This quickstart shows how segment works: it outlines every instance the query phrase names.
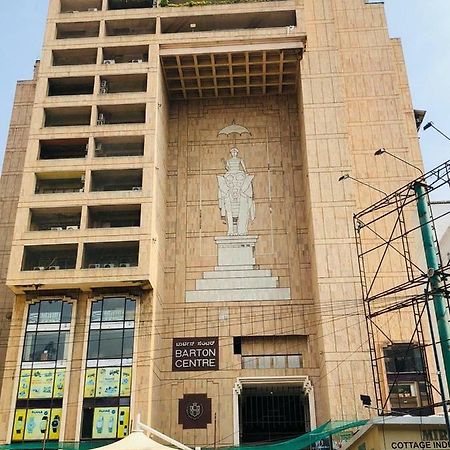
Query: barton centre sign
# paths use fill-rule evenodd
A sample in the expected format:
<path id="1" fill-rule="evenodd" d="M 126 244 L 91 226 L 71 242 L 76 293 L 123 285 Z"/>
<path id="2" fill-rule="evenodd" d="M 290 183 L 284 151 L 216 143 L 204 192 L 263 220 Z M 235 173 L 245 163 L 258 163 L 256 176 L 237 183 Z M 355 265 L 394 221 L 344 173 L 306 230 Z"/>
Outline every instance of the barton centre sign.
<path id="1" fill-rule="evenodd" d="M 205 337 L 203 338 L 173 338 L 172 359 L 172 371 L 200 371 L 219 370 L 219 341 L 218 337 Z"/>

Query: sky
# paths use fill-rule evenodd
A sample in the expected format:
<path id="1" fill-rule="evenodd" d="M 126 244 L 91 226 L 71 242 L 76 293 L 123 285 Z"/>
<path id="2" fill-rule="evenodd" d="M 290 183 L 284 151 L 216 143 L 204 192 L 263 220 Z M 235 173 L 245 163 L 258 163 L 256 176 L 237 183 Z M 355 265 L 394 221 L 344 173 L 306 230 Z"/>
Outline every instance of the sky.
<path id="1" fill-rule="evenodd" d="M 390 37 L 401 37 L 407 66 L 414 107 L 427 110 L 426 122 L 431 121 L 446 134 L 450 136 L 450 0 L 386 0 L 385 4 L 388 21 Z M 40 57 L 48 0 L 16 0 L 11 2 L 2 1 L 2 13 L 0 17 L 0 24 L 3 31 L 0 43 L 1 68 L 0 75 L 0 161 L 2 160 L 7 137 L 16 81 L 32 77 L 34 61 Z M 450 158 L 450 143 L 433 129 L 420 132 L 421 145 L 425 168 L 429 170 Z"/>

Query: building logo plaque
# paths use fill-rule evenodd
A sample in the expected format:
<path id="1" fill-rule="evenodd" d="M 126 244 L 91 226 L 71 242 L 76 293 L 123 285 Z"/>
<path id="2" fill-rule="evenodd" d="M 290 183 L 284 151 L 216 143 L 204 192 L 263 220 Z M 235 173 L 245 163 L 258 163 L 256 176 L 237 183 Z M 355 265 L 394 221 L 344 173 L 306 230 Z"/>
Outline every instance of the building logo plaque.
<path id="1" fill-rule="evenodd" d="M 212 413 L 211 412 L 211 399 L 207 397 L 207 394 L 184 394 L 183 398 L 179 400 L 179 418 L 178 423 L 183 426 L 183 429 L 205 429 L 211 422 Z"/>
<path id="2" fill-rule="evenodd" d="M 202 371 L 219 370 L 219 342 L 218 337 L 206 337 L 202 338 L 173 338 L 172 359 L 172 371 Z"/>

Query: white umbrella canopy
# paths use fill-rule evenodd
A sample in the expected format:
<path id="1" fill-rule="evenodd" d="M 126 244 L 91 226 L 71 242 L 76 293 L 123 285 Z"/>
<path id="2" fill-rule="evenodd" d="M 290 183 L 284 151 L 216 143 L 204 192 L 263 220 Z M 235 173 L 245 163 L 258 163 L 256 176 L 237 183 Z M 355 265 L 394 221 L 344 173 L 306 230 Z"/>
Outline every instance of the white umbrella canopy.
<path id="1" fill-rule="evenodd" d="M 136 430 L 138 431 L 133 431 L 127 436 L 119 441 L 113 443 L 102 447 L 95 450 L 174 450 L 172 447 L 166 446 L 155 441 L 146 435 L 140 430 Z"/>

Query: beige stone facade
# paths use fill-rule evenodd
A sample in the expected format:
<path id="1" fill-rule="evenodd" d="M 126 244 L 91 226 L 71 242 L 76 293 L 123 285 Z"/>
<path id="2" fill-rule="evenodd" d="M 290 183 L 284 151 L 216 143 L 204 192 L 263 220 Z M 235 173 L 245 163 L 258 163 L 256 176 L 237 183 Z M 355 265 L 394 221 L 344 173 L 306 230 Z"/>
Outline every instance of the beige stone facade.
<path id="1" fill-rule="evenodd" d="M 291 388 L 302 402 L 302 432 L 331 419 L 358 419 L 368 416 L 358 396 L 372 393 L 372 377 L 354 241 L 352 213 L 378 200 L 379 194 L 359 185 L 336 181 L 347 172 L 389 192 L 412 178 L 411 168 L 372 157 L 376 148 L 385 147 L 415 164 L 422 164 L 400 42 L 389 38 L 383 6 L 359 0 L 294 0 L 206 5 L 153 6 L 145 0 L 51 0 L 38 80 L 20 89 L 36 89 L 28 135 L 8 150 L 2 180 L 2 199 L 19 196 L 12 244 L 4 241 L 3 265 L 12 246 L 6 283 L 15 295 L 0 405 L 0 441 L 33 440 L 28 410 L 47 410 L 58 429 L 48 436 L 67 442 L 124 435 L 123 423 L 140 412 L 142 421 L 187 444 L 203 446 L 230 445 L 253 440 L 242 411 L 242 393 Z M 206 301 L 186 302 L 186 291 L 195 291 L 199 280 L 218 266 L 216 238 L 228 234 L 219 212 L 217 177 L 223 174 L 231 146 L 237 148 L 253 181 L 254 219 L 247 234 L 257 237 L 254 268 L 276 279 L 277 287 L 289 289 L 290 299 L 222 301 L 219 294 Z M 173 371 L 174 338 L 218 338 L 218 370 Z M 37 322 L 32 322 L 31 308 L 49 301 L 72 305 L 70 318 L 57 329 L 66 351 L 51 362 L 52 346 L 26 353 L 30 341 L 37 349 L 40 333 L 56 333 L 55 324 L 39 310 Z M 89 356 L 95 333 L 133 329 L 132 355 L 125 355 L 125 336 L 121 357 Z M 211 403 L 211 416 L 205 428 L 182 426 L 180 401 L 187 394 L 205 394 Z M 36 370 L 47 370 L 52 381 L 62 371 L 64 391 L 44 399 L 29 393 L 17 398 L 26 372 L 33 379 Z M 95 305 L 105 305 L 118 297 L 135 307 L 135 315 L 96 325 Z M 109 382 L 120 387 L 121 395 L 99 395 L 101 369 L 118 367 L 121 379 Z M 392 326 L 396 341 L 409 341 L 411 320 L 405 316 L 403 331 Z M 249 133 L 226 136 L 217 133 L 233 123 L 246 127 Z M 248 280 L 238 283 L 239 266 L 234 280 L 221 279 L 219 286 L 247 286 Z M 88 395 L 86 382 L 95 370 L 97 394 Z M 26 161 L 10 168 L 12 158 L 18 158 L 27 138 Z M 130 392 L 122 385 L 127 370 L 132 370 Z M 115 436 L 102 434 L 106 423 L 118 430 Z M 395 261 L 383 271 L 395 277 Z M 23 181 L 9 183 L 8 170 Z M 8 226 L 16 210 L 4 203 L 9 212 Z M 26 412 L 18 423 L 18 409 Z M 28 106 L 33 95 L 27 92 Z"/>

